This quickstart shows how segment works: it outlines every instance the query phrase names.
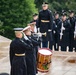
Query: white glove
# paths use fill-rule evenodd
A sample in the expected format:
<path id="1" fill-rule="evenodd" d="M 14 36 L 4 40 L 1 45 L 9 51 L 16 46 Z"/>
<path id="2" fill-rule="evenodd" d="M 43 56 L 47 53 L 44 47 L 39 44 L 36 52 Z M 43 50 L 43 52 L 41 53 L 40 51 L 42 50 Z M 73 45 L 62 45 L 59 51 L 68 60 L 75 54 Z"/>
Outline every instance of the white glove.
<path id="1" fill-rule="evenodd" d="M 38 32 L 40 32 L 40 28 L 38 28 Z"/>
<path id="2" fill-rule="evenodd" d="M 64 33 L 60 33 L 61 37 L 63 34 Z"/>
<path id="3" fill-rule="evenodd" d="M 37 29 L 35 25 L 34 30 L 34 32 L 37 33 Z"/>
<path id="4" fill-rule="evenodd" d="M 76 31 L 74 31 L 74 38 L 76 38 Z"/>
<path id="5" fill-rule="evenodd" d="M 40 33 L 37 34 L 39 35 L 37 36 L 42 37 L 42 34 Z"/>
<path id="6" fill-rule="evenodd" d="M 53 31 L 54 35 L 56 32 L 57 31 Z"/>
<path id="7" fill-rule="evenodd" d="M 57 24 L 56 27 L 57 29 Z"/>
<path id="8" fill-rule="evenodd" d="M 51 32 L 53 30 L 49 29 L 48 32 Z"/>
<path id="9" fill-rule="evenodd" d="M 29 40 L 27 36 L 24 34 L 24 38 L 25 40 Z"/>
<path id="10" fill-rule="evenodd" d="M 62 26 L 62 30 L 65 30 L 64 26 L 63 28 Z"/>
<path id="11" fill-rule="evenodd" d="M 74 31 L 74 35 L 76 35 L 76 31 Z"/>

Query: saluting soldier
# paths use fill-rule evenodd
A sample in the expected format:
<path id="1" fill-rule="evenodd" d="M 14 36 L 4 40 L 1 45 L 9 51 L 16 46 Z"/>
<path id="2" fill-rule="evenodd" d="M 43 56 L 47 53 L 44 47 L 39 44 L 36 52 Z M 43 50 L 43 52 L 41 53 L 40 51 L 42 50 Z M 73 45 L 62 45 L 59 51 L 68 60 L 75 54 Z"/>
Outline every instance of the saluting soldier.
<path id="1" fill-rule="evenodd" d="M 60 43 L 61 49 L 62 51 L 66 51 L 67 49 L 68 46 L 69 48 L 69 40 L 70 42 L 69 37 L 70 24 L 67 19 L 67 15 L 65 11 L 63 14 L 62 12 L 62 21 L 59 23 L 61 27 L 60 36 Z"/>
<path id="2" fill-rule="evenodd" d="M 73 51 L 74 43 L 74 37 L 75 25 L 76 19 L 74 15 L 74 11 L 70 10 L 69 11 L 69 18 L 68 19 L 71 25 L 70 28 L 70 36 L 69 34 L 70 38 L 70 42 L 69 51 L 72 52 Z"/>
<path id="3" fill-rule="evenodd" d="M 31 37 L 31 33 L 30 26 L 27 26 L 27 27 L 23 29 L 24 34 L 25 34 L 24 38 L 27 39 L 27 43 L 32 45 L 32 46 L 31 50 L 27 50 L 26 53 L 26 59 L 27 71 L 27 75 L 36 75 L 36 56 L 35 51 L 36 53 L 35 49 L 36 51 L 35 47 L 39 45 L 39 42 L 38 41 L 33 38 L 35 37 Z"/>
<path id="4" fill-rule="evenodd" d="M 58 26 L 61 21 L 61 19 L 59 17 L 59 13 L 57 12 L 56 11 L 54 15 L 55 19 L 54 18 L 55 25 L 54 23 L 55 27 L 54 25 L 55 28 L 53 32 L 54 36 L 54 41 L 55 45 L 54 43 L 54 48 L 57 52 L 59 49 L 59 45 L 60 33 L 60 27 Z"/>
<path id="5" fill-rule="evenodd" d="M 52 36 L 52 32 L 53 18 L 52 13 L 48 8 L 48 3 L 46 2 L 45 1 L 42 5 L 42 9 L 39 13 L 38 22 L 38 32 L 40 30 L 41 33 L 46 33 L 46 37 L 45 35 L 42 35 L 42 47 L 46 47 L 47 49 L 48 45 L 48 40 L 50 44 L 49 43 L 50 47 L 51 50 L 52 48 L 52 43 L 53 39 Z"/>
<path id="6" fill-rule="evenodd" d="M 35 24 L 31 24 L 30 22 L 29 26 L 30 24 L 31 33 L 31 37 L 36 41 L 40 42 L 40 44 L 34 47 L 35 51 L 36 63 L 37 61 L 38 48 L 40 47 L 41 42 L 42 38 L 41 40 L 41 34 L 40 34 L 36 32 L 35 32 L 34 28 L 35 30 Z M 36 64 L 36 66 L 37 66 L 37 65 Z M 37 70 L 36 71 L 37 73 Z"/>
<path id="7" fill-rule="evenodd" d="M 23 38 L 23 36 L 22 32 L 21 32 L 23 28 L 14 28 L 16 37 L 11 43 L 10 46 L 10 58 L 11 70 L 11 74 L 9 75 L 29 75 L 27 74 L 26 63 L 25 57 L 26 55 L 26 50 L 31 49 L 31 48 L 30 44 L 28 44 L 25 42 L 24 42 L 22 38 Z"/>

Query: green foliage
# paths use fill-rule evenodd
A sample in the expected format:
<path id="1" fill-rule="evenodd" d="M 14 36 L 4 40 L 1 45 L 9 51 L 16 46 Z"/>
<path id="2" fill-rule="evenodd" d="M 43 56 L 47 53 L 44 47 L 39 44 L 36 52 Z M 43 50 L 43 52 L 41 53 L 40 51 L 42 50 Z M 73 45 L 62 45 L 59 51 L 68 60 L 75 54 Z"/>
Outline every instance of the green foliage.
<path id="1" fill-rule="evenodd" d="M 39 11 L 42 7 L 43 6 L 41 6 L 44 1 L 48 2 L 49 3 L 49 7 L 54 13 L 55 10 L 60 12 L 61 14 L 61 10 L 66 10 L 66 11 L 70 10 L 74 10 L 76 13 L 76 0 L 0 0 L 0 35 L 1 35 L 5 36 L 9 38 L 13 38 L 14 37 L 14 33 L 13 28 L 18 27 L 25 27 L 29 22 L 32 18 L 32 14 L 36 12 L 37 12 L 37 11 L 36 7 L 38 8 Z M 36 6 L 35 5 L 36 3 Z"/>
<path id="2" fill-rule="evenodd" d="M 0 21 L 0 33 L 4 33 L 3 24 L 4 23 Z"/>
<path id="3" fill-rule="evenodd" d="M 4 37 L 5 36 L 9 38 L 13 38 L 14 37 L 14 33 L 13 28 L 18 27 L 24 27 L 28 24 L 26 23 L 30 23 L 29 22 L 32 18 L 32 14 L 38 11 L 37 10 L 35 7 L 34 0 L 0 0 L 0 19 L 3 23 L 2 29 L 3 27 L 4 32 L 0 32 L 0 35 L 1 33 Z"/>
<path id="4" fill-rule="evenodd" d="M 61 12 L 61 10 L 66 10 L 66 11 L 70 10 L 74 10 L 76 13 L 76 0 L 35 0 L 35 2 L 37 6 L 39 9 L 40 10 L 41 9 L 41 5 L 43 2 L 44 1 L 48 2 L 49 3 L 49 7 L 54 13 L 55 10 Z M 40 5 L 39 6 L 39 4 L 40 4 Z"/>

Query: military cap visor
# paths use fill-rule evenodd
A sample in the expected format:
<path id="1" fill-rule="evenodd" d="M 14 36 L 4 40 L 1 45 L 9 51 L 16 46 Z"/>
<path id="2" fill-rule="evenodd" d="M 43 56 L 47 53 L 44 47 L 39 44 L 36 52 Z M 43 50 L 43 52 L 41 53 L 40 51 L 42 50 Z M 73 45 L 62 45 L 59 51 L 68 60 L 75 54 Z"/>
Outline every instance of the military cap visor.
<path id="1" fill-rule="evenodd" d="M 73 10 L 69 10 L 70 15 L 71 13 L 75 13 L 74 12 Z"/>
<path id="2" fill-rule="evenodd" d="M 22 31 L 24 29 L 22 28 L 15 28 L 12 30 L 17 31 Z"/>
<path id="3" fill-rule="evenodd" d="M 65 12 L 61 14 L 63 15 L 61 16 L 67 16 L 66 12 Z"/>
<path id="4" fill-rule="evenodd" d="M 59 13 L 58 12 L 54 12 L 54 15 L 58 15 Z"/>
<path id="5" fill-rule="evenodd" d="M 15 35 L 16 34 L 22 33 L 23 28 L 16 28 L 12 29 L 15 31 Z"/>
<path id="6" fill-rule="evenodd" d="M 43 2 L 43 4 L 48 4 L 48 2 Z"/>

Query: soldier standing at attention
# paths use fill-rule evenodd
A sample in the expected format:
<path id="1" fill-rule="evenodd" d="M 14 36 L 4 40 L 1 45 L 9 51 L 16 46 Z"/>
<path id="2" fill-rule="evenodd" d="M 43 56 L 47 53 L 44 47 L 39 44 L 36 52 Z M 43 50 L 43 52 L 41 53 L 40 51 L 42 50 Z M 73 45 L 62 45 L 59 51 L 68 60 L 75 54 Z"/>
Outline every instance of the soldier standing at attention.
<path id="1" fill-rule="evenodd" d="M 70 42 L 69 51 L 72 52 L 73 51 L 74 43 L 74 37 L 75 25 L 76 19 L 74 15 L 74 11 L 71 11 L 70 9 L 69 14 L 69 18 L 68 19 L 71 25 L 70 28 L 70 36 L 69 34 L 70 38 Z"/>
<path id="2" fill-rule="evenodd" d="M 23 28 L 14 28 L 16 37 L 11 43 L 10 46 L 10 58 L 11 70 L 11 74 L 9 75 L 27 75 L 26 62 L 25 58 L 26 54 L 26 50 L 31 49 L 31 48 L 30 44 L 28 44 L 25 42 L 24 42 L 22 38 L 23 38 L 23 36 L 22 32 L 21 32 Z"/>
<path id="3" fill-rule="evenodd" d="M 49 48 L 52 49 L 52 43 L 53 39 L 52 36 L 52 32 L 53 18 L 52 13 L 48 8 L 48 3 L 46 2 L 45 1 L 42 5 L 42 9 L 39 13 L 38 24 L 38 31 L 40 31 L 42 33 L 46 33 L 46 37 L 44 34 L 42 37 L 42 47 L 46 47 L 47 49 L 48 45 L 48 40 L 49 42 Z"/>
<path id="4" fill-rule="evenodd" d="M 60 43 L 61 49 L 62 51 L 66 51 L 67 49 L 68 46 L 69 48 L 69 36 L 70 24 L 67 19 L 67 15 L 65 11 L 63 14 L 62 12 L 62 21 L 58 24 L 61 26 L 60 37 Z"/>
<path id="5" fill-rule="evenodd" d="M 34 32 L 37 33 L 37 26 L 38 18 L 38 14 L 36 13 L 34 14 L 33 15 L 33 20 L 29 23 L 32 25 L 33 23 L 34 27 Z"/>
<path id="6" fill-rule="evenodd" d="M 54 43 L 54 48 L 57 52 L 59 49 L 59 45 L 60 33 L 60 29 L 59 24 L 61 20 L 59 17 L 59 13 L 57 12 L 55 12 L 54 17 L 55 17 L 54 22 L 55 22 L 55 26 L 53 27 L 55 27 L 55 31 L 53 31 L 54 36 L 54 40 L 55 44 Z"/>

